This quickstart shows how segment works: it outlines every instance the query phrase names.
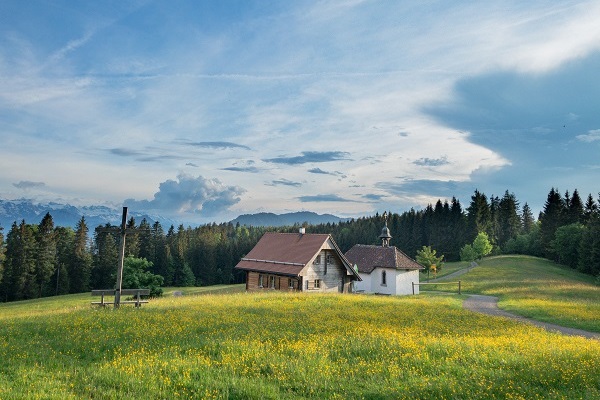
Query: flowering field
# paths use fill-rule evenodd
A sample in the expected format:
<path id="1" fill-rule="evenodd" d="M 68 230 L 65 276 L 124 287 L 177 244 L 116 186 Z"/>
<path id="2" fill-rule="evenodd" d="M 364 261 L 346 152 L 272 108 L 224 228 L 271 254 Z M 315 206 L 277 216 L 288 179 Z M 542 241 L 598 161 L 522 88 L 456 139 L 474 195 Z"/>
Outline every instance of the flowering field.
<path id="1" fill-rule="evenodd" d="M 413 297 L 388 297 L 357 295 L 241 294 L 170 297 L 152 301 L 141 309 L 126 307 L 119 310 L 90 308 L 88 296 L 64 296 L 62 311 L 56 302 L 50 303 L 53 311 L 45 314 L 31 302 L 32 315 L 0 306 L 0 399 L 39 398 L 73 399 L 258 398 L 483 399 L 583 399 L 600 398 L 600 342 L 558 335 L 507 320 L 475 314 L 461 309 L 461 297 L 425 295 Z"/>

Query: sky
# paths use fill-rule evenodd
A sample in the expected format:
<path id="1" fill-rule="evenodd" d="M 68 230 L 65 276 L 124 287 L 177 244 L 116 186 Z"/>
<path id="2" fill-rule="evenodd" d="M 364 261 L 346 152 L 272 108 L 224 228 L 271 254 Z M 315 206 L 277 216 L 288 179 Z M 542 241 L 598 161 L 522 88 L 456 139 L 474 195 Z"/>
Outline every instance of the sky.
<path id="1" fill-rule="evenodd" d="M 507 189 L 523 204 L 527 202 L 537 216 L 551 188 L 597 197 L 600 186 L 600 3 L 596 1 L 414 1 L 326 0 L 322 1 L 146 0 L 135 1 L 7 0 L 0 1 L 0 198 L 88 205 L 128 206 L 130 210 L 160 214 L 191 223 L 223 222 L 245 213 L 311 211 L 353 218 L 385 211 L 402 212 L 456 196 L 466 209 L 475 190 L 501 197 Z"/>

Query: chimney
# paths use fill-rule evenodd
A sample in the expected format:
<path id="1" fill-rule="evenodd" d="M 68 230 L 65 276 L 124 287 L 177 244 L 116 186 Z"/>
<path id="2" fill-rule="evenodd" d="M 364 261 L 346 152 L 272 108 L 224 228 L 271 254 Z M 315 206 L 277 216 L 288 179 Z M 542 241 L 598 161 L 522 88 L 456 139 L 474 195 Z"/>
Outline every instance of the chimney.
<path id="1" fill-rule="evenodd" d="M 304 235 L 305 233 L 305 229 L 304 227 L 300 227 L 299 229 L 299 233 L 300 235 Z"/>

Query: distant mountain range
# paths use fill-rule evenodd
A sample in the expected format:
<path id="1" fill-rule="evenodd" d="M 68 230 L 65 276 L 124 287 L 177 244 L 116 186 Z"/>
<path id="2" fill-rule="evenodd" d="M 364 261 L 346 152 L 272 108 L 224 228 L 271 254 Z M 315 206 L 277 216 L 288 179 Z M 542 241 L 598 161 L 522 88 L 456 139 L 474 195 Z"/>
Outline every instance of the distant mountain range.
<path id="1" fill-rule="evenodd" d="M 4 235 L 8 232 L 13 222 L 20 223 L 23 219 L 28 224 L 39 224 L 46 213 L 51 213 L 55 226 L 75 227 L 83 215 L 91 232 L 98 226 L 107 224 L 116 225 L 121 224 L 122 208 L 112 208 L 105 206 L 84 206 L 80 207 L 52 202 L 48 203 L 35 203 L 28 199 L 10 200 L 0 200 L 0 227 L 4 228 Z M 295 212 L 278 215 L 271 213 L 244 214 L 231 221 L 231 223 L 249 226 L 272 226 L 276 227 L 307 223 L 311 225 L 326 223 L 337 223 L 349 220 L 329 214 L 319 214 L 312 212 Z M 138 224 L 144 217 L 151 225 L 158 221 L 166 231 L 172 225 L 177 226 L 182 223 L 187 227 L 187 223 L 156 215 L 150 215 L 129 209 L 128 218 L 134 217 Z"/>
<path id="2" fill-rule="evenodd" d="M 23 220 L 28 224 L 39 224 L 46 213 L 50 213 L 53 219 L 55 226 L 75 227 L 78 222 L 84 215 L 88 227 L 91 231 L 98 226 L 107 224 L 118 225 L 121 223 L 122 213 L 122 208 L 116 209 L 104 206 L 86 206 L 78 207 L 70 205 L 51 202 L 43 204 L 34 203 L 30 200 L 26 199 L 12 200 L 0 200 L 0 226 L 4 228 L 4 233 L 6 234 L 14 221 L 18 224 Z M 149 224 L 159 221 L 165 230 L 172 225 L 178 226 L 179 222 L 166 218 L 140 213 L 130 211 L 127 218 L 134 217 L 138 224 L 145 217 Z"/>
<path id="3" fill-rule="evenodd" d="M 237 218 L 231 221 L 233 224 L 237 224 L 249 226 L 271 226 L 275 227 L 286 226 L 291 226 L 295 224 L 301 224 L 306 223 L 313 225 L 344 222 L 350 220 L 347 218 L 342 218 L 329 214 L 319 214 L 312 212 L 305 212 L 297 212 L 281 214 L 268 213 L 246 214 L 238 216 Z"/>

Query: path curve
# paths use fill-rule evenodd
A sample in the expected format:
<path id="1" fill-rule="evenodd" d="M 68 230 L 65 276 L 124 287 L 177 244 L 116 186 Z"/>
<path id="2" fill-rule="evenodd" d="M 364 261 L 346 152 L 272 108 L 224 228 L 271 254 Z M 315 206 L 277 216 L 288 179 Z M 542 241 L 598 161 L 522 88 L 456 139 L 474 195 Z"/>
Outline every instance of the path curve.
<path id="1" fill-rule="evenodd" d="M 507 317 L 522 322 L 531 324 L 545 329 L 552 332 L 558 332 L 566 335 L 575 336 L 581 336 L 586 338 L 600 340 L 600 333 L 592 332 L 574 328 L 570 328 L 531 319 L 502 310 L 498 306 L 498 298 L 494 296 L 478 295 L 470 295 L 463 303 L 463 308 L 467 309 L 471 311 L 489 315 Z"/>

